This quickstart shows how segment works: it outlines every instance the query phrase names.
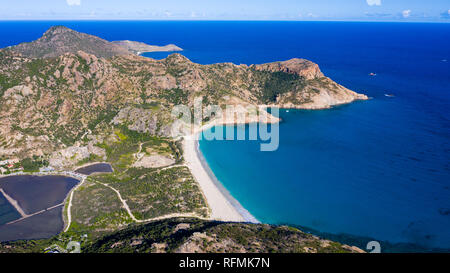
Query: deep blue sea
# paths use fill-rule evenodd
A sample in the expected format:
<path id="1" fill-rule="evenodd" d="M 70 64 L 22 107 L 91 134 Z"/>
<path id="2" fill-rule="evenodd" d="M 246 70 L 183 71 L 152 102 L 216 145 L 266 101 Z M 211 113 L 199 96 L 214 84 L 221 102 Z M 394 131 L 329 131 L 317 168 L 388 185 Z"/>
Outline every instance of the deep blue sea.
<path id="1" fill-rule="evenodd" d="M 337 237 L 344 242 L 350 238 L 363 238 L 358 242 L 363 248 L 366 241 L 374 239 L 382 242 L 382 251 L 432 250 L 439 247 L 450 250 L 450 24 L 308 22 L 0 22 L 0 47 L 7 46 L 38 38 L 51 25 L 60 24 L 110 40 L 126 39 L 161 45 L 173 43 L 185 49 L 183 54 L 195 62 L 204 64 L 226 62 L 252 64 L 302 57 L 318 63 L 325 74 L 344 86 L 372 97 L 371 100 L 319 111 L 281 110 L 280 147 L 276 152 L 260 152 L 258 141 L 200 141 L 200 148 L 212 170 L 228 191 L 261 222 L 296 225 L 313 232 Z M 145 54 L 154 58 L 164 58 L 167 53 Z M 391 245 L 403 243 L 402 247 L 396 248 Z M 370 72 L 377 73 L 375 77 L 368 76 Z M 388 98 L 383 94 L 395 94 Z"/>

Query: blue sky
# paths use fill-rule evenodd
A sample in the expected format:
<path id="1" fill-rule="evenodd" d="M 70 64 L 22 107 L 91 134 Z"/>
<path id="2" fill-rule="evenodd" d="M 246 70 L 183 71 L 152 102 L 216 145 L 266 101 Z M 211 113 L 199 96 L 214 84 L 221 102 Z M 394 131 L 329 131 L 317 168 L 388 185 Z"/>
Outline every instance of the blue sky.
<path id="1" fill-rule="evenodd" d="M 391 21 L 450 22 L 450 0 L 189 0 L 36 0 L 0 0 L 0 20 L 115 20 L 119 19 L 132 20 L 337 20 L 360 21 Z"/>

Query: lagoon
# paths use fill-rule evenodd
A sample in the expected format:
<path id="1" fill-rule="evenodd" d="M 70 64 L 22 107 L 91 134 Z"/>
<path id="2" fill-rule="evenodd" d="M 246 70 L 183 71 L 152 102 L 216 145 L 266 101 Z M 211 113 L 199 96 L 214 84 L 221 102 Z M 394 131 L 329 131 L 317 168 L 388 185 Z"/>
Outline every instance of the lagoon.
<path id="1" fill-rule="evenodd" d="M 15 200 L 26 215 L 33 215 L 25 219 L 17 221 L 11 224 L 5 224 L 20 218 L 17 211 L 8 203 L 3 202 L 3 207 L 0 203 L 0 208 L 4 210 L 8 209 L 13 212 L 0 214 L 0 241 L 24 239 L 35 239 L 49 237 L 58 233 L 62 230 L 64 225 L 62 215 L 65 200 L 68 194 L 80 181 L 71 177 L 61 176 L 47 176 L 17 175 L 0 178 L 0 188 L 10 197 Z M 5 201 L 3 195 L 0 195 L 0 202 Z"/>
<path id="2" fill-rule="evenodd" d="M 87 175 L 91 175 L 97 173 L 109 173 L 113 172 L 113 170 L 112 166 L 108 163 L 95 163 L 90 165 L 89 165 L 76 169 L 75 172 L 80 174 Z"/>

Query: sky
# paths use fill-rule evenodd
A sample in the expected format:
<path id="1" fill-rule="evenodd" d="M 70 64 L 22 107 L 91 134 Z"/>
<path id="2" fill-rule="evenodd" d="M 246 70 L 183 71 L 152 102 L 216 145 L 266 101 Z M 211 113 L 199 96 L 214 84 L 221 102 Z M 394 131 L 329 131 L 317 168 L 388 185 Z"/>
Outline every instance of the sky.
<path id="1" fill-rule="evenodd" d="M 0 20 L 259 20 L 330 21 L 389 21 L 412 22 L 450 22 L 450 0 L 0 0 Z"/>

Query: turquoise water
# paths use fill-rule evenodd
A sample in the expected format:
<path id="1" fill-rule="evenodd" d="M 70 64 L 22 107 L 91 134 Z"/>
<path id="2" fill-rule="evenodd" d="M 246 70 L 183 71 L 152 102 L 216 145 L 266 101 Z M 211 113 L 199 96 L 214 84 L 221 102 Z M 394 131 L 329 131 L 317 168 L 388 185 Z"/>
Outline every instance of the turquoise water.
<path id="1" fill-rule="evenodd" d="M 406 115 L 389 116 L 389 107 L 393 111 L 398 104 L 394 101 L 374 99 L 321 111 L 281 110 L 280 115 L 283 121 L 280 125 L 280 148 L 274 152 L 260 152 L 260 141 L 200 141 L 200 149 L 213 172 L 231 194 L 251 213 L 259 220 L 264 223 L 297 225 L 325 233 L 356 235 L 394 243 L 410 243 L 427 249 L 446 248 L 450 245 L 449 223 L 449 188 L 448 153 L 440 149 L 438 143 L 447 141 L 444 136 L 434 136 L 435 142 L 429 143 L 418 137 L 423 137 L 423 132 L 418 132 L 409 126 L 399 131 L 399 127 L 416 122 L 413 116 Z"/>

